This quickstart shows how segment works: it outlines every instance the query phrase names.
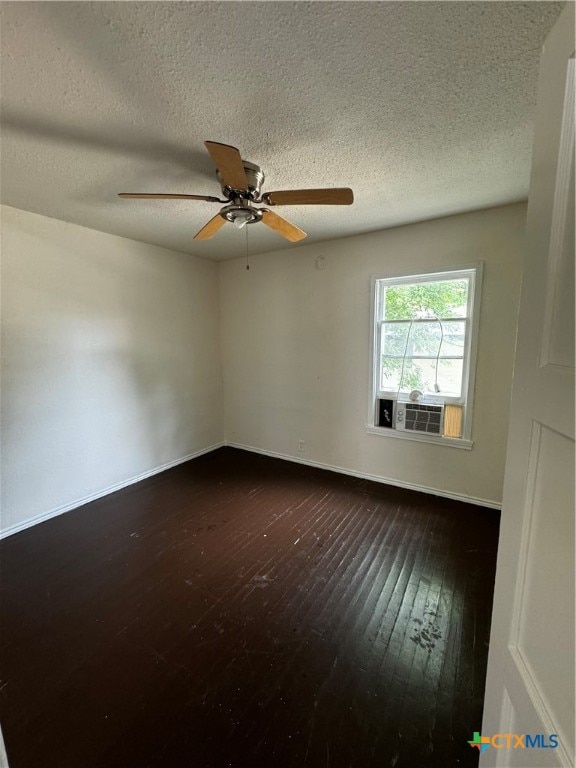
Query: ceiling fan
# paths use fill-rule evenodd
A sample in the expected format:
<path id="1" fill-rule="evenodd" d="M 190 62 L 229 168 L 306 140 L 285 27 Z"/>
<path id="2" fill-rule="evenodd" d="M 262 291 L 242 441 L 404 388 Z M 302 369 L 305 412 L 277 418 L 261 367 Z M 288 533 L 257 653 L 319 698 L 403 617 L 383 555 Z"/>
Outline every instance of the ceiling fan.
<path id="1" fill-rule="evenodd" d="M 276 191 L 260 194 L 265 175 L 259 166 L 242 159 L 239 150 L 232 146 L 206 140 L 205 145 L 216 168 L 216 173 L 224 198 L 200 195 L 176 194 L 120 193 L 121 198 L 177 199 L 198 200 L 227 204 L 195 235 L 194 240 L 209 240 L 228 221 L 240 228 L 260 221 L 291 242 L 296 242 L 306 237 L 306 233 L 282 217 L 267 208 L 256 208 L 257 203 L 269 206 L 321 204 L 332 205 L 349 205 L 353 203 L 353 191 L 348 188 L 338 188 Z"/>

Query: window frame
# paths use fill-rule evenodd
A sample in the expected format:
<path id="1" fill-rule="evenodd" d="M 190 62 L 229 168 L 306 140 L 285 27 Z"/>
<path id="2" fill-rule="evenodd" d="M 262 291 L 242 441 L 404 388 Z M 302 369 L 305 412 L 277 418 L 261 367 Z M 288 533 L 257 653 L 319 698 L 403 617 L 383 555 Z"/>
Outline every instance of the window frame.
<path id="1" fill-rule="evenodd" d="M 476 369 L 483 262 L 459 266 L 449 266 L 415 270 L 408 272 L 373 275 L 370 280 L 371 309 L 370 313 L 371 331 L 369 393 L 367 432 L 383 436 L 438 444 L 471 450 L 473 443 L 471 437 Z M 405 284 L 412 284 L 463 278 L 469 279 L 468 300 L 466 318 L 439 318 L 465 320 L 465 336 L 461 396 L 447 396 L 440 394 L 428 394 L 418 401 L 422 404 L 459 404 L 464 406 L 462 438 L 454 438 L 424 433 L 415 433 L 377 426 L 377 400 L 381 397 L 408 402 L 407 394 L 381 390 L 380 384 L 381 328 L 385 321 L 381 317 L 382 287 Z"/>

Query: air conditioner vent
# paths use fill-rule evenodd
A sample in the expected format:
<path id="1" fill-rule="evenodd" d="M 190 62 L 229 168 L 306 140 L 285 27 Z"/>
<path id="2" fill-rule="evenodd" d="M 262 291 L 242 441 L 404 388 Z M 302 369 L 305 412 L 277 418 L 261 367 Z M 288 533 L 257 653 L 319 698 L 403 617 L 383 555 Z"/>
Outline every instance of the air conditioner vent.
<path id="1" fill-rule="evenodd" d="M 442 431 L 443 406 L 437 406 L 408 403 L 398 403 L 396 413 L 396 429 L 402 430 L 441 435 Z"/>

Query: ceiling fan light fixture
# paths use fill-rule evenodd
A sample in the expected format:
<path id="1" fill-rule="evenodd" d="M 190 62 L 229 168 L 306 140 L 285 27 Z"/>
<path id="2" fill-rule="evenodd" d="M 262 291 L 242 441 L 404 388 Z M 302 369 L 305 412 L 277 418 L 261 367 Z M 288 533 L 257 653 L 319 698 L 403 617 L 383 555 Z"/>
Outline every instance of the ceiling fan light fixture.
<path id="1" fill-rule="evenodd" d="M 233 223 L 236 228 L 241 229 L 246 226 L 249 222 L 253 220 L 251 216 L 243 215 L 238 215 L 234 218 Z"/>
<path id="2" fill-rule="evenodd" d="M 260 221 L 262 214 L 260 210 L 252 206 L 251 202 L 243 199 L 237 198 L 233 203 L 223 208 L 220 213 L 223 218 L 232 223 L 239 229 L 243 228 L 248 224 Z"/>

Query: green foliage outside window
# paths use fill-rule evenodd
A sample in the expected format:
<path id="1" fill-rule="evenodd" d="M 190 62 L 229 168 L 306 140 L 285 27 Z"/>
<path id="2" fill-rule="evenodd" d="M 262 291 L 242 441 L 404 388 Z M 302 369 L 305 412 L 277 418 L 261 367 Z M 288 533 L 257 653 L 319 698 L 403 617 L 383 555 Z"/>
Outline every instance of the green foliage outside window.
<path id="1" fill-rule="evenodd" d="M 409 320 L 439 318 L 444 319 L 465 317 L 468 294 L 468 280 L 447 280 L 385 287 L 383 320 L 408 320 L 407 325 L 387 326 L 388 339 L 396 348 L 393 354 L 406 354 L 406 359 L 382 355 L 381 386 L 386 389 L 392 389 L 432 391 L 437 380 L 441 390 L 454 392 L 460 389 L 461 367 L 450 364 L 456 361 L 444 361 L 444 382 L 436 369 L 436 360 L 410 360 L 410 353 L 414 343 L 419 339 L 419 346 L 429 347 L 425 353 L 435 355 L 440 345 L 441 333 L 439 324 L 413 324 L 408 336 Z M 444 336 L 454 323 L 443 325 Z M 440 354 L 446 354 L 446 349 L 440 349 Z M 394 345 L 394 336 L 398 341 Z"/>
<path id="2" fill-rule="evenodd" d="M 448 318 L 465 316 L 468 291 L 468 280 L 448 280 L 443 282 L 416 283 L 408 285 L 388 286 L 385 291 L 385 297 L 384 320 L 419 319 L 429 317 Z"/>

